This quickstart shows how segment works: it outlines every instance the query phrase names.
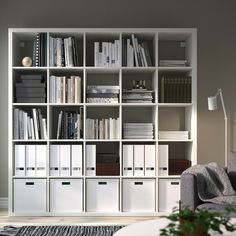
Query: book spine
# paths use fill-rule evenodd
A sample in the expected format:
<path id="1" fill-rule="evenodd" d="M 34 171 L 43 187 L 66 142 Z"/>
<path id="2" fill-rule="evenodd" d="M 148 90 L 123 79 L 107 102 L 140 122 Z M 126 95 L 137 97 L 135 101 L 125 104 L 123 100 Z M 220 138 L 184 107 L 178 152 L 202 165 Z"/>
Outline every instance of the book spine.
<path id="1" fill-rule="evenodd" d="M 37 113 L 36 108 L 34 108 L 32 109 L 33 113 L 33 118 L 35 133 L 35 138 L 38 139 L 39 139 L 38 124 L 37 117 Z"/>
<path id="2" fill-rule="evenodd" d="M 132 43 L 134 50 L 135 66 L 138 67 L 139 66 L 138 59 L 137 51 L 135 39 L 134 34 L 131 35 L 132 41 Z"/>
<path id="3" fill-rule="evenodd" d="M 36 43 L 35 58 L 35 66 L 38 67 L 40 66 L 40 55 L 39 57 L 40 49 L 40 35 L 39 32 L 36 36 Z"/>
<path id="4" fill-rule="evenodd" d="M 99 42 L 94 42 L 94 63 L 95 67 L 99 67 L 100 66 L 99 63 Z"/>

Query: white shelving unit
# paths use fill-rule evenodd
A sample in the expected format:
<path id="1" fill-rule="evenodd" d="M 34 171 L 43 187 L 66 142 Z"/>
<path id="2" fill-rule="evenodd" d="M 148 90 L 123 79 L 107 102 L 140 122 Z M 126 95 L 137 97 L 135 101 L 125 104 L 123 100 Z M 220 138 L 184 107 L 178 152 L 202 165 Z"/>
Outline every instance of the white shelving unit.
<path id="1" fill-rule="evenodd" d="M 192 166 L 197 163 L 197 31 L 193 28 L 163 28 L 133 29 L 125 28 L 121 29 L 113 28 L 108 29 L 76 28 L 16 28 L 9 30 L 9 122 L 8 126 L 9 136 L 9 215 L 49 216 L 68 215 L 95 216 L 143 216 L 163 214 L 165 210 L 170 210 L 171 205 L 178 205 L 180 176 L 171 174 L 159 175 L 159 166 L 158 145 L 169 145 L 169 159 L 174 152 L 178 153 L 177 159 L 182 157 L 190 161 Z M 106 68 L 94 67 L 93 54 L 94 56 L 94 41 L 110 41 L 119 40 L 122 45 L 122 39 L 131 38 L 132 33 L 141 41 L 147 41 L 153 63 L 151 67 L 125 67 L 122 60 L 117 68 Z M 59 144 L 82 145 L 83 151 L 83 157 L 82 176 L 71 176 L 65 177 L 51 176 L 49 171 L 50 155 L 49 149 L 51 144 Z M 14 176 L 15 163 L 14 150 L 16 144 L 43 144 L 47 146 L 46 167 L 46 176 L 40 177 Z M 44 140 L 15 140 L 13 135 L 14 129 L 14 123 L 13 110 L 17 108 L 29 110 L 36 107 L 41 108 L 46 115 L 48 137 Z M 155 176 L 123 176 L 123 145 L 155 145 Z M 96 144 L 99 149 L 114 148 L 119 157 L 120 174 L 116 176 L 86 176 L 85 163 L 87 144 Z M 80 104 L 70 103 L 50 103 L 49 98 L 49 83 L 50 75 L 80 75 L 82 79 L 82 100 Z M 79 42 L 79 67 L 53 67 L 49 65 L 49 36 L 58 37 L 74 36 Z M 46 81 L 46 103 L 16 103 L 14 85 L 20 74 L 43 74 Z M 160 85 L 160 78 L 164 75 L 191 76 L 191 103 L 164 103 L 159 101 Z M 95 116 L 102 110 L 102 114 L 111 111 L 113 117 L 118 114 L 120 122 L 119 139 L 87 139 L 85 122 L 89 115 Z M 56 139 L 55 123 L 57 122 L 57 114 L 60 109 L 75 109 L 79 107 L 83 107 L 83 139 Z M 120 86 L 119 100 L 118 104 L 86 103 L 86 84 L 93 84 L 96 79 L 105 83 L 111 79 L 112 83 Z M 134 78 L 146 80 L 154 92 L 153 103 L 122 103 L 122 89 L 127 88 Z M 27 55 L 29 49 L 27 45 L 32 45 L 37 33 L 45 33 L 47 38 L 46 49 L 47 54 L 46 64 L 42 67 L 22 67 L 21 62 L 22 58 Z M 123 139 L 122 124 L 128 122 L 150 122 L 154 124 L 154 139 Z M 72 202 L 77 200 L 70 196 L 69 212 L 66 208 L 65 197 L 58 198 L 62 205 L 56 205 L 52 196 L 56 197 L 63 190 L 58 188 L 59 184 L 56 180 L 60 181 L 66 185 L 72 182 L 72 186 L 79 186 L 80 192 L 71 187 L 68 193 L 78 194 L 80 203 L 76 202 L 78 211 L 74 211 Z M 165 130 L 189 131 L 190 135 L 189 140 L 158 139 L 158 131 Z M 159 59 L 171 60 L 176 59 L 188 60 L 190 64 L 185 67 L 159 67 Z M 170 44 L 178 49 L 171 51 L 165 47 Z M 25 193 L 30 194 L 35 198 L 23 197 Z M 120 58 L 122 59 L 122 47 L 120 47 Z M 146 201 L 151 201 L 146 208 L 145 207 Z M 37 196 L 41 202 L 37 205 Z M 41 186 L 34 190 L 34 186 Z M 170 205 L 167 203 L 170 196 Z M 112 196 L 112 202 L 108 195 Z M 97 196 L 98 202 L 94 201 Z M 129 200 L 128 196 L 132 196 Z"/>

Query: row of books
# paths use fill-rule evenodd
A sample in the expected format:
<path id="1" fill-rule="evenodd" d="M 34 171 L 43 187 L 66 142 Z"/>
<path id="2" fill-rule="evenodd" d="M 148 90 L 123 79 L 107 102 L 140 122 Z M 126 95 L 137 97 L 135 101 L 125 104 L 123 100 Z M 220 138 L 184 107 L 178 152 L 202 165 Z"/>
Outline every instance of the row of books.
<path id="1" fill-rule="evenodd" d="M 47 133 L 46 118 L 43 118 L 43 116 L 40 108 L 33 108 L 32 111 L 31 116 L 29 113 L 18 108 L 14 108 L 13 114 L 14 116 L 14 126 L 13 133 L 14 139 L 29 140 L 47 139 Z"/>
<path id="2" fill-rule="evenodd" d="M 72 76 L 68 77 L 64 76 L 56 76 L 52 75 L 49 80 L 50 90 L 50 102 L 55 103 L 81 103 L 81 93 L 82 89 L 81 82 L 82 84 L 81 77 L 79 76 Z"/>
<path id="3" fill-rule="evenodd" d="M 89 139 L 118 139 L 119 137 L 119 118 L 98 119 L 93 119 L 87 118 L 86 121 L 86 138 Z"/>
<path id="4" fill-rule="evenodd" d="M 87 88 L 87 97 L 86 99 L 87 103 L 118 103 L 119 101 L 119 95 L 120 87 L 115 85 L 88 85 Z"/>
<path id="5" fill-rule="evenodd" d="M 54 38 L 55 37 L 50 36 L 49 41 L 50 44 L 49 49 L 49 62 L 50 66 L 63 67 L 70 67 L 79 66 L 78 43 L 75 38 L 74 36 L 65 38 L 58 37 Z"/>
<path id="6" fill-rule="evenodd" d="M 159 62 L 159 66 L 164 67 L 184 67 L 189 66 L 189 61 L 187 60 L 160 60 Z"/>
<path id="7" fill-rule="evenodd" d="M 94 63 L 95 67 L 119 67 L 120 65 L 121 60 L 120 57 L 120 40 L 115 40 L 114 43 L 110 42 L 94 42 Z"/>
<path id="8" fill-rule="evenodd" d="M 160 139 L 164 139 L 179 140 L 188 140 L 189 138 L 189 131 L 159 131 L 158 134 L 158 138 Z"/>
<path id="9" fill-rule="evenodd" d="M 32 65 L 38 67 L 45 66 L 46 64 L 46 54 L 47 56 L 46 50 L 46 46 L 47 38 L 46 33 L 37 33 L 36 38 L 34 41 L 33 46 L 33 50 Z"/>
<path id="10" fill-rule="evenodd" d="M 148 47 L 148 43 L 146 42 L 139 43 L 138 40 L 138 38 L 133 34 L 132 34 L 130 39 L 123 40 L 123 55 L 123 65 L 129 67 L 135 67 L 133 66 L 140 67 L 145 67 L 152 66 L 152 64 L 150 52 Z"/>
<path id="11" fill-rule="evenodd" d="M 153 139 L 154 137 L 154 127 L 152 123 L 124 123 L 123 126 L 123 138 L 126 139 Z"/>
<path id="12" fill-rule="evenodd" d="M 57 132 L 57 139 L 79 139 L 83 138 L 83 115 L 82 108 L 81 108 L 77 111 L 63 111 L 61 110 L 58 115 Z"/>
<path id="13" fill-rule="evenodd" d="M 163 75 L 160 80 L 159 87 L 159 102 L 164 103 L 191 103 L 192 89 L 191 90 L 192 84 L 192 80 L 190 76 L 169 76 Z"/>
<path id="14" fill-rule="evenodd" d="M 15 92 L 16 102 L 23 103 L 31 103 L 35 102 L 36 103 L 45 103 L 46 99 L 46 84 L 43 75 L 29 74 L 21 74 L 18 82 L 15 83 Z"/>

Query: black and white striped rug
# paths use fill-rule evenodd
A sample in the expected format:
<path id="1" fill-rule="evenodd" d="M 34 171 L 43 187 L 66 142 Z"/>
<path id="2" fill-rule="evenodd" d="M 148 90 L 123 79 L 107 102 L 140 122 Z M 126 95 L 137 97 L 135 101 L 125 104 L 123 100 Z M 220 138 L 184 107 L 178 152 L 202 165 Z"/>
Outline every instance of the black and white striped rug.
<path id="1" fill-rule="evenodd" d="M 117 231 L 123 227 L 124 226 L 24 226 L 19 228 L 10 226 L 5 226 L 1 232 L 0 230 L 0 236 L 111 236 Z"/>

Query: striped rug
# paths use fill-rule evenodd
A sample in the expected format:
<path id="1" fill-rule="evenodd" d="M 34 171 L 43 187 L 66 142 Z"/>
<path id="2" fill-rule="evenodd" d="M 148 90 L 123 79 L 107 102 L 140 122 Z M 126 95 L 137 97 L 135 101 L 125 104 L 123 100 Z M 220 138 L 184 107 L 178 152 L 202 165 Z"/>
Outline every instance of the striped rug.
<path id="1" fill-rule="evenodd" d="M 0 236 L 111 236 L 117 231 L 123 227 L 124 226 L 25 226 L 18 228 L 13 227 L 9 226 L 5 226 L 3 230 L 4 231 L 0 231 Z"/>

